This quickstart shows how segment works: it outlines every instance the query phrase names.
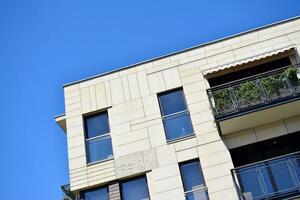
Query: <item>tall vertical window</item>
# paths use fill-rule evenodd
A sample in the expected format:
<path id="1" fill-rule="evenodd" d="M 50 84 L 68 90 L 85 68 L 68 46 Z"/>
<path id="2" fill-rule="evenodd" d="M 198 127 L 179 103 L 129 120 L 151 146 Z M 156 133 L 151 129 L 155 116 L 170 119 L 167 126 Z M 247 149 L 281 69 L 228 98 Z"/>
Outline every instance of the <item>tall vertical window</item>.
<path id="1" fill-rule="evenodd" d="M 200 164 L 198 160 L 192 160 L 194 161 L 185 162 L 180 164 L 179 166 L 183 184 L 184 188 L 185 196 L 186 200 L 208 200 L 207 188 L 206 188 L 201 168 Z"/>
<path id="2" fill-rule="evenodd" d="M 91 190 L 85 191 L 80 194 L 80 199 L 83 200 L 109 200 L 108 190 L 107 187 L 101 187 L 103 188 L 99 188 Z"/>
<path id="3" fill-rule="evenodd" d="M 163 93 L 158 95 L 160 106 L 163 121 L 164 127 L 166 133 L 166 137 L 168 141 L 173 140 L 187 136 L 192 135 L 193 133 L 193 129 L 188 109 L 186 103 L 183 91 L 182 89 L 179 89 Z"/>
<path id="4" fill-rule="evenodd" d="M 103 160 L 109 159 L 113 157 L 111 140 L 108 119 L 108 115 L 106 111 L 102 113 L 86 117 L 85 118 L 85 127 L 86 139 L 87 155 L 87 159 L 88 163 L 91 163 Z"/>
<path id="5" fill-rule="evenodd" d="M 137 178 L 125 181 L 121 183 L 122 195 L 122 200 L 148 200 L 150 199 L 148 189 L 146 177 L 139 177 L 141 178 Z"/>

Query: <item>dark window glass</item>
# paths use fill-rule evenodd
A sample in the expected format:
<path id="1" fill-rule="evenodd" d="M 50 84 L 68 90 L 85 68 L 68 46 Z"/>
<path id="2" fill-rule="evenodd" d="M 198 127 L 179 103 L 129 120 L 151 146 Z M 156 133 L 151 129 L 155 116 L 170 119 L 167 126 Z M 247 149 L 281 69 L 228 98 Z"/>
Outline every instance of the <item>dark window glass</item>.
<path id="1" fill-rule="evenodd" d="M 83 192 L 81 195 L 81 199 L 88 200 L 109 200 L 108 191 L 109 190 L 105 187 L 106 188 L 101 188 L 94 190 Z"/>
<path id="2" fill-rule="evenodd" d="M 113 157 L 112 148 L 111 138 L 109 134 L 110 130 L 109 129 L 108 116 L 107 112 L 104 112 L 99 114 L 86 117 L 85 120 L 86 141 L 87 155 L 87 159 L 88 163 L 91 163 L 99 161 L 108 159 Z"/>
<path id="3" fill-rule="evenodd" d="M 193 133 L 193 131 L 190 116 L 188 113 L 181 113 L 181 114 L 164 118 L 164 123 L 165 129 L 168 134 L 167 135 L 167 140 L 171 140 L 182 137 L 187 136 Z"/>
<path id="4" fill-rule="evenodd" d="M 126 181 L 121 184 L 122 190 L 122 200 L 148 200 L 150 199 L 148 189 L 147 182 L 145 177 L 141 177 L 141 178 L 134 179 Z"/>
<path id="5" fill-rule="evenodd" d="M 105 134 L 109 133 L 108 115 L 107 112 L 106 112 L 99 114 L 86 118 L 86 132 L 87 138 L 90 138 Z"/>
<path id="6" fill-rule="evenodd" d="M 112 147 L 110 135 L 106 137 L 97 138 L 90 140 L 87 141 L 88 153 L 88 162 L 90 163 L 111 158 L 112 158 L 113 154 L 112 153 Z"/>
<path id="7" fill-rule="evenodd" d="M 159 97 L 163 115 L 167 115 L 175 113 L 186 110 L 185 100 L 184 99 L 182 90 L 176 90 L 176 91 L 165 93 L 160 95 Z"/>
<path id="8" fill-rule="evenodd" d="M 187 162 L 180 164 L 180 171 L 183 183 L 185 194 L 186 200 L 208 200 L 208 196 L 204 181 L 203 175 L 201 169 L 199 161 L 189 161 L 191 162 Z"/>
<path id="9" fill-rule="evenodd" d="M 166 137 L 168 141 L 173 140 L 187 136 L 193 134 L 193 129 L 190 117 L 189 112 L 187 109 L 183 91 L 182 89 L 178 89 L 170 92 L 160 94 L 158 97 L 159 97 L 160 107 L 163 119 L 163 122 L 166 134 Z"/>

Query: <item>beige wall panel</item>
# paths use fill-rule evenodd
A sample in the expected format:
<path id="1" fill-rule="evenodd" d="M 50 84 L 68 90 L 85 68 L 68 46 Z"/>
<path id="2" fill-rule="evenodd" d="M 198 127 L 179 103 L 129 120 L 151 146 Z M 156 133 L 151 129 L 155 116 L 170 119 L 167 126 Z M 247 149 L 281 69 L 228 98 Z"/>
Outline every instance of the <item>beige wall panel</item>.
<path id="1" fill-rule="evenodd" d="M 175 151 L 174 145 L 167 145 L 169 146 L 164 145 L 156 148 L 156 152 L 158 159 L 159 167 L 162 167 L 170 165 L 177 163 L 177 161 Z"/>
<path id="2" fill-rule="evenodd" d="M 86 88 L 82 88 L 80 89 L 81 99 L 81 109 L 83 114 L 90 112 L 91 112 L 91 103 L 89 89 L 87 86 Z"/>
<path id="3" fill-rule="evenodd" d="M 280 136 L 287 134 L 287 131 L 283 122 L 281 121 L 275 123 L 269 124 L 255 128 L 255 130 L 258 141 L 266 140 L 272 138 Z"/>
<path id="4" fill-rule="evenodd" d="M 132 99 L 136 99 L 140 97 L 140 93 L 139 86 L 137 79 L 137 75 L 135 74 L 130 74 L 129 76 L 128 74 L 128 79 L 130 94 Z"/>
<path id="5" fill-rule="evenodd" d="M 192 148 L 176 152 L 177 160 L 179 162 L 183 162 L 198 158 L 197 148 L 195 147 L 193 148 Z"/>
<path id="6" fill-rule="evenodd" d="M 163 72 L 163 76 L 165 81 L 166 89 L 172 89 L 178 87 L 182 86 L 181 85 L 181 81 L 178 70 L 177 68 L 170 68 L 172 69 L 164 70 Z"/>
<path id="7" fill-rule="evenodd" d="M 106 107 L 107 107 L 107 100 L 105 88 L 105 84 L 104 83 L 100 83 L 95 85 L 95 91 L 96 99 L 97 107 L 98 109 L 102 109 Z"/>
<path id="8" fill-rule="evenodd" d="M 139 86 L 140 93 L 142 97 L 149 95 L 150 95 L 150 91 L 148 82 L 146 73 L 145 71 L 141 71 L 137 73 L 138 84 Z"/>
<path id="9" fill-rule="evenodd" d="M 155 94 L 162 91 L 166 90 L 166 88 L 162 73 L 161 72 L 157 72 L 157 73 L 150 74 L 147 76 L 148 78 L 149 85 L 151 93 L 151 94 Z"/>
<path id="10" fill-rule="evenodd" d="M 124 102 L 124 97 L 123 90 L 122 81 L 119 77 L 118 79 L 115 79 L 110 81 L 110 85 L 112 100 L 113 104 L 119 104 L 123 102 Z"/>
<path id="11" fill-rule="evenodd" d="M 166 138 L 164 128 L 162 123 L 159 123 L 161 124 L 150 126 L 148 127 L 148 131 L 150 142 L 151 148 L 153 148 L 166 144 Z"/>

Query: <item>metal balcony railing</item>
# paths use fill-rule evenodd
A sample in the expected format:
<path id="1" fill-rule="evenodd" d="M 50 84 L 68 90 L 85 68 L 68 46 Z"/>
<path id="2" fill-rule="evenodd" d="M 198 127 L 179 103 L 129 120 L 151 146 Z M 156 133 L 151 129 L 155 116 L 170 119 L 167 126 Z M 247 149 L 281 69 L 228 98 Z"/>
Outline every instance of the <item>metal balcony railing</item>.
<path id="1" fill-rule="evenodd" d="M 70 185 L 69 184 L 61 186 L 61 189 L 63 193 L 63 198 L 61 199 L 66 200 L 77 200 L 78 198 L 72 193 L 70 189 Z"/>
<path id="2" fill-rule="evenodd" d="M 208 89 L 207 91 L 209 98 L 211 107 L 216 120 L 218 120 L 249 112 L 266 107 L 300 98 L 300 94 L 299 65 L 292 66 L 289 66 L 271 71 L 249 77 L 228 83 Z"/>
<path id="3" fill-rule="evenodd" d="M 236 168 L 232 170 L 232 172 L 237 190 L 239 194 L 241 200 L 271 200 L 292 199 L 296 197 L 300 196 L 300 152 L 295 153 L 267 160 Z"/>
<path id="4" fill-rule="evenodd" d="M 185 200 L 209 200 L 208 195 L 208 191 L 206 186 L 201 186 L 203 187 L 196 188 L 192 190 L 188 191 L 185 191 L 184 196 L 185 194 Z"/>

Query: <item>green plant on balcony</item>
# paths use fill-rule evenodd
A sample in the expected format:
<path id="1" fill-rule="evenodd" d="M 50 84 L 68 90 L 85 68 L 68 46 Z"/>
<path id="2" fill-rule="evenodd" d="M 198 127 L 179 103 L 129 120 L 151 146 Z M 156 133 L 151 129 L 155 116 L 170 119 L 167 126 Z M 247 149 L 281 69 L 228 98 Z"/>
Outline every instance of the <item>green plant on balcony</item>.
<path id="1" fill-rule="evenodd" d="M 213 97 L 215 104 L 215 111 L 218 113 L 223 113 L 227 111 L 225 110 L 228 110 L 233 107 L 231 106 L 233 105 L 231 99 L 230 93 L 230 89 L 228 88 L 224 88 L 226 89 L 221 89 L 213 92 Z"/>
<path id="2" fill-rule="evenodd" d="M 299 69 L 295 68 L 297 67 L 292 66 L 288 68 L 284 71 L 283 75 L 284 73 L 284 75 L 289 81 L 293 87 L 295 87 L 299 85 L 300 84 L 297 75 Z"/>
<path id="3" fill-rule="evenodd" d="M 292 66 L 288 68 L 281 73 L 266 77 L 262 79 L 262 84 L 265 90 L 267 97 L 270 98 L 275 95 L 277 96 L 281 96 L 282 91 L 280 90 L 288 90 L 288 81 L 291 85 L 291 86 L 295 88 L 296 87 L 299 85 L 299 81 L 297 77 L 298 68 Z"/>
<path id="4" fill-rule="evenodd" d="M 243 83 L 241 83 L 237 88 L 236 86 L 235 90 L 240 106 L 242 107 L 250 104 L 251 105 L 259 103 L 261 100 L 260 88 L 255 80 L 251 80 L 253 81 L 247 81 Z"/>
<path id="5" fill-rule="evenodd" d="M 282 95 L 286 92 L 290 92 L 288 82 L 296 89 L 296 87 L 300 86 L 300 82 L 297 76 L 298 70 L 296 67 L 292 66 L 282 72 L 277 74 L 270 75 L 256 80 L 252 80 L 240 83 L 240 84 L 233 87 L 234 88 L 228 86 L 227 88 L 216 90 L 211 93 L 211 98 L 213 98 L 215 112 L 224 114 L 225 113 L 231 111 L 235 108 L 235 104 L 232 100 L 232 96 L 236 96 L 237 102 L 240 108 L 246 107 L 250 105 L 254 105 L 263 102 L 262 93 L 264 92 L 268 98 L 276 98 Z"/>
<path id="6" fill-rule="evenodd" d="M 277 75 L 268 76 L 263 78 L 262 81 L 262 86 L 264 87 L 265 91 L 266 94 L 268 98 L 271 98 L 273 95 L 280 96 L 280 89 L 284 88 L 286 85 L 285 77 L 284 74 L 275 74 Z"/>

